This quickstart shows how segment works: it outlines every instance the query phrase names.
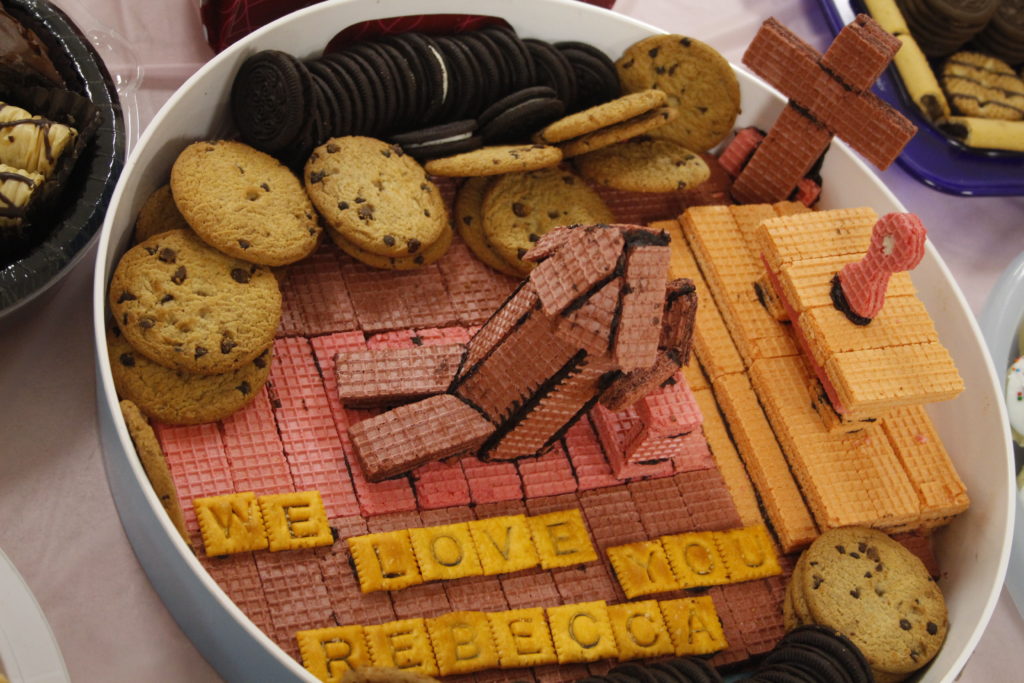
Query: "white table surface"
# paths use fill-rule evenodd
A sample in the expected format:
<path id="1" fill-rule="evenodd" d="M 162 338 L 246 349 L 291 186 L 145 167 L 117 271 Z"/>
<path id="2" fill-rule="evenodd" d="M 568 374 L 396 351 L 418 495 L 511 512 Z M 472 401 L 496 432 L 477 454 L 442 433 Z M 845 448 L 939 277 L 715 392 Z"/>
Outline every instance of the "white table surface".
<path id="1" fill-rule="evenodd" d="M 0 544 L 28 583 L 50 621 L 73 681 L 104 683 L 141 680 L 198 682 L 219 680 L 169 615 L 138 564 L 117 517 L 103 471 L 97 427 L 90 302 L 95 247 L 56 289 L 0 323 Z M 908 208 L 922 217 L 932 240 L 959 283 L 977 316 L 1000 271 L 1024 248 L 1024 198 L 961 198 L 940 193 L 919 184 L 895 165 L 880 176 Z M 83 26 L 108 26 L 127 37 L 146 72 L 139 94 L 140 119 L 147 123 L 174 89 L 213 54 L 202 38 L 195 0 L 55 0 Z M 619 0 L 614 10 L 674 32 L 699 37 L 736 63 L 762 20 L 773 15 L 821 50 L 827 45 L 829 32 L 815 0 Z M 1004 590 L 989 626 L 960 680 L 966 682 L 1019 680 L 1024 666 L 1024 622 Z"/>

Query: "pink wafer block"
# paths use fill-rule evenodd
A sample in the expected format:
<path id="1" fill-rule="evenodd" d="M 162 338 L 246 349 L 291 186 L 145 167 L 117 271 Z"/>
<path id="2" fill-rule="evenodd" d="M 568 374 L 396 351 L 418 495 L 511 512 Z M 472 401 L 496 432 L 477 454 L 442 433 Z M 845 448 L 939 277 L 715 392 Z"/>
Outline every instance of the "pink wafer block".
<path id="1" fill-rule="evenodd" d="M 706 469 L 715 467 L 716 463 L 706 438 L 702 430 L 696 430 L 690 434 L 672 439 L 675 443 L 675 451 L 671 458 L 674 470 L 677 473 Z"/>
<path id="2" fill-rule="evenodd" d="M 716 602 L 717 611 L 727 610 L 731 612 L 740 631 L 745 650 L 749 656 L 755 656 L 771 650 L 785 633 L 782 617 L 782 601 L 772 594 L 767 584 L 763 581 L 748 581 L 721 586 L 722 603 Z"/>
<path id="3" fill-rule="evenodd" d="M 366 342 L 367 348 L 390 348 L 394 349 L 407 348 L 414 346 L 423 346 L 453 344 L 467 344 L 471 335 L 466 328 L 459 326 L 450 326 L 416 329 L 401 329 L 378 333 L 370 336 Z"/>
<path id="4" fill-rule="evenodd" d="M 429 463 L 413 470 L 410 474 L 416 494 L 418 506 L 422 510 L 469 504 L 471 500 L 469 485 L 460 459 L 454 459 L 447 462 L 441 461 Z"/>
<path id="5" fill-rule="evenodd" d="M 705 469 L 674 474 L 673 479 L 680 490 L 686 504 L 685 509 L 692 521 L 694 530 L 723 530 L 744 526 L 719 470 L 713 467 Z"/>
<path id="6" fill-rule="evenodd" d="M 681 371 L 674 376 L 675 381 L 650 393 L 634 405 L 638 416 L 646 426 L 650 437 L 672 437 L 687 434 L 699 428 L 702 422 L 701 412 L 694 396 Z"/>
<path id="7" fill-rule="evenodd" d="M 642 481 L 631 482 L 626 485 L 634 502 L 648 538 L 655 538 L 659 536 L 675 534 L 693 530 L 689 517 L 685 512 L 685 504 L 682 494 L 674 481 L 670 478 L 661 478 Z"/>
<path id="8" fill-rule="evenodd" d="M 641 457 L 647 457 L 647 460 L 633 460 L 630 455 L 643 443 L 642 439 L 643 425 L 633 408 L 617 411 L 611 411 L 598 403 L 589 413 L 592 424 L 599 437 L 612 473 L 619 480 L 634 478 L 667 476 L 673 473 L 673 466 L 671 462 L 658 455 L 652 457 L 641 453 Z M 641 440 L 635 441 L 639 435 Z"/>
<path id="9" fill-rule="evenodd" d="M 479 504 L 521 499 L 523 495 L 523 486 L 518 470 L 514 461 L 492 461 L 486 462 L 472 456 L 467 456 L 460 459 L 472 502 Z"/>
<path id="10" fill-rule="evenodd" d="M 893 539 L 899 542 L 916 555 L 922 561 L 932 577 L 936 579 L 940 578 L 940 568 L 936 557 L 933 550 L 930 537 L 919 533 L 903 533 L 893 535 Z"/>
<path id="11" fill-rule="evenodd" d="M 270 609 L 267 605 L 253 553 L 241 553 L 212 558 L 208 557 L 203 553 L 198 553 L 197 558 L 216 583 L 261 631 L 269 634 L 273 628 L 270 615 Z"/>
<path id="12" fill-rule="evenodd" d="M 509 609 L 501 584 L 499 576 L 472 576 L 444 582 L 444 586 L 450 606 L 453 611 L 474 611 L 497 612 Z"/>
<path id="13" fill-rule="evenodd" d="M 523 514 L 527 514 L 527 510 L 526 505 L 523 500 L 508 500 L 497 502 L 480 504 L 473 507 L 473 511 L 476 519 L 485 519 L 490 517 L 509 516 Z"/>
<path id="14" fill-rule="evenodd" d="M 307 258 L 289 266 L 281 286 L 286 308 L 297 309 L 300 326 L 296 333 L 309 336 L 357 329 L 358 325 L 354 308 L 340 270 L 338 249 L 326 241 L 316 252 Z"/>
<path id="15" fill-rule="evenodd" d="M 719 163 L 731 176 L 736 177 L 745 165 L 763 139 L 765 135 L 753 127 L 748 127 L 739 130 L 722 152 L 718 158 Z"/>
<path id="16" fill-rule="evenodd" d="M 218 425 L 214 423 L 182 426 L 165 425 L 154 421 L 153 427 L 166 458 L 180 500 L 187 531 L 191 534 L 198 533 L 198 523 L 195 515 L 193 498 L 235 493 L 235 486 Z"/>
<path id="17" fill-rule="evenodd" d="M 794 201 L 798 201 L 808 207 L 812 207 L 817 201 L 820 196 L 821 190 L 820 184 L 810 178 L 804 177 L 799 180 L 796 185 L 795 196 L 793 197 Z"/>
<path id="18" fill-rule="evenodd" d="M 563 510 L 579 508 L 580 506 L 578 495 L 574 493 L 568 493 L 559 495 L 529 498 L 525 502 L 526 508 L 526 513 L 531 516 L 535 516 L 542 515 Z"/>
<path id="19" fill-rule="evenodd" d="M 588 670 L 592 676 L 602 676 L 608 673 L 608 672 L 618 663 L 612 660 L 598 660 L 600 661 L 588 663 L 587 666 Z"/>
<path id="20" fill-rule="evenodd" d="M 367 528 L 369 533 L 378 533 L 416 528 L 423 526 L 423 521 L 419 513 L 414 510 L 406 511 L 387 513 L 371 517 L 367 519 Z"/>
<path id="21" fill-rule="evenodd" d="M 505 597 L 510 609 L 555 606 L 561 604 L 561 598 L 555 583 L 549 572 L 536 569 L 504 575 L 498 575 Z"/>
<path id="22" fill-rule="evenodd" d="M 361 332 L 352 332 L 317 337 L 311 340 L 319 367 L 326 370 L 323 375 L 323 383 L 325 391 L 358 502 L 358 511 L 367 516 L 389 512 L 415 509 L 415 497 L 410 483 L 406 478 L 402 478 L 374 484 L 367 481 L 354 454 L 348 434 L 349 425 L 377 413 L 373 411 L 346 410 L 338 397 L 336 379 L 333 370 L 333 358 L 339 352 L 366 349 L 366 342 Z"/>
<path id="23" fill-rule="evenodd" d="M 551 573 L 564 605 L 597 600 L 604 600 L 610 603 L 618 601 L 624 598 L 616 580 L 612 577 L 604 561 L 571 567 L 554 568 Z"/>
<path id="24" fill-rule="evenodd" d="M 500 273 L 491 268 L 478 259 L 461 240 L 455 240 L 444 257 L 437 262 L 445 286 L 459 320 L 463 325 L 480 324 L 486 321 L 494 311 L 498 309 L 519 283 L 518 279 Z"/>
<path id="25" fill-rule="evenodd" d="M 513 680 L 517 683 L 533 683 L 536 681 L 532 669 L 520 668 L 522 669 L 492 669 L 475 673 L 475 679 L 477 683 L 508 683 Z"/>
<path id="26" fill-rule="evenodd" d="M 710 661 L 715 667 L 723 667 L 747 659 L 748 656 L 741 625 L 744 615 L 736 615 L 726 604 L 726 598 L 722 591 L 722 586 L 714 586 L 709 588 L 707 594 L 711 597 L 720 620 L 725 638 L 728 644 L 727 648 L 714 654 Z"/>
<path id="27" fill-rule="evenodd" d="M 577 481 L 578 490 L 582 491 L 620 484 L 619 480 L 615 477 L 601 447 L 600 443 L 588 419 L 584 418 L 577 421 L 565 434 L 563 442 L 574 471 Z"/>
<path id="28" fill-rule="evenodd" d="M 302 335 L 306 327 L 301 311 L 300 295 L 296 288 L 289 285 L 286 273 L 279 281 L 282 298 L 281 316 L 278 328 L 275 333 L 275 337 L 297 336 Z"/>
<path id="29" fill-rule="evenodd" d="M 444 586 L 444 582 L 433 582 L 411 586 L 398 591 L 393 591 L 391 595 L 393 607 L 397 619 L 421 618 L 430 618 L 437 617 L 452 611 Z"/>
<path id="30" fill-rule="evenodd" d="M 559 443 L 542 456 L 529 458 L 523 458 L 516 461 L 520 476 L 522 480 L 524 494 L 527 499 L 535 497 L 558 495 L 575 491 L 577 486 L 576 480 L 573 474 L 572 467 L 563 448 Z"/>
<path id="31" fill-rule="evenodd" d="M 268 634 L 280 647 L 297 659 L 299 653 L 295 637 L 295 631 L 335 626 L 331 602 L 321 572 L 319 559 L 312 550 L 295 550 L 287 552 L 276 553 L 262 552 L 254 554 L 265 599 L 271 617 L 272 629 Z"/>
<path id="32" fill-rule="evenodd" d="M 320 567 L 329 600 L 338 625 L 380 624 L 396 619 L 390 594 L 386 591 L 361 592 L 358 577 L 350 564 L 348 550 L 343 542 L 332 547 L 330 552 L 320 557 Z"/>
<path id="33" fill-rule="evenodd" d="M 414 270 L 398 271 L 386 271 L 375 269 L 346 257 L 340 259 L 341 271 L 358 318 L 360 328 L 367 333 L 405 328 L 438 327 L 456 324 L 458 319 L 447 293 L 443 280 L 436 264 L 432 264 Z"/>
<path id="34" fill-rule="evenodd" d="M 430 395 L 445 392 L 454 378 L 463 357 L 464 345 L 421 345 L 398 348 L 369 348 L 359 351 L 339 352 L 334 359 L 338 394 L 345 407 L 394 405 L 420 399 Z"/>
<path id="35" fill-rule="evenodd" d="M 639 513 L 628 489 L 623 486 L 580 492 L 578 497 L 594 542 L 602 552 L 609 546 L 620 545 L 647 540 L 647 535 L 640 518 Z"/>
<path id="36" fill-rule="evenodd" d="M 300 338 L 286 338 L 275 341 L 275 359 L 271 369 L 272 399 L 276 420 L 296 490 L 319 489 L 329 517 L 354 514 L 359 510 L 351 478 L 342 456 L 342 445 L 323 381 L 314 358 L 313 349 L 307 340 Z"/>
<path id="37" fill-rule="evenodd" d="M 288 464 L 277 428 L 266 387 L 264 387 L 250 404 L 221 421 L 224 446 L 237 492 L 252 491 L 258 495 L 279 493 L 295 490 Z"/>

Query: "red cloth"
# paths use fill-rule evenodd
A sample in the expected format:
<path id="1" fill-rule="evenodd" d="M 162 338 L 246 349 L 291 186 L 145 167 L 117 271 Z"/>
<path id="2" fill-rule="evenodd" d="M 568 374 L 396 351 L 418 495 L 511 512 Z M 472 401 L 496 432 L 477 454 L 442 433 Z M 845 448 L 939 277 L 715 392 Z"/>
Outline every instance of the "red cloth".
<path id="1" fill-rule="evenodd" d="M 213 49 L 219 52 L 254 30 L 293 11 L 315 4 L 321 0 L 202 0 L 200 9 L 207 40 Z M 346 29 L 345 36 L 346 42 L 356 38 L 366 38 L 378 35 L 413 30 L 428 32 L 454 32 L 471 28 L 487 22 L 486 18 L 463 15 L 432 15 L 428 17 L 410 17 L 397 20 L 371 22 Z M 581 0 L 610 10 L 616 0 Z"/>

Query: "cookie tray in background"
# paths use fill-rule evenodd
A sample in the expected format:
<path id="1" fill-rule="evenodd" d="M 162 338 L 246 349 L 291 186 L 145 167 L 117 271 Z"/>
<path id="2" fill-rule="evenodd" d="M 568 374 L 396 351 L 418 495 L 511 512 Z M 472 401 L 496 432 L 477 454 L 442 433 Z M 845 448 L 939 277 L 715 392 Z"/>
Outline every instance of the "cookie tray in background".
<path id="1" fill-rule="evenodd" d="M 183 142 L 221 134 L 228 129 L 228 91 L 236 70 L 247 56 L 261 49 L 283 49 L 303 58 L 315 55 L 339 30 L 365 20 L 430 13 L 490 15 L 505 18 L 521 35 L 550 40 L 587 40 L 614 56 L 641 38 L 661 31 L 649 25 L 573 0 L 533 0 L 510 4 L 501 0 L 328 0 L 292 14 L 244 38 L 207 63 L 172 96 L 144 132 L 116 188 L 102 232 L 93 283 L 93 323 L 96 348 L 98 407 L 106 475 L 121 521 L 143 568 L 176 621 L 220 674 L 230 680 L 315 681 L 313 677 L 261 632 L 213 581 L 171 525 L 145 475 L 121 417 L 105 347 L 106 291 L 114 266 L 130 240 L 134 218 L 146 197 L 163 182 Z M 955 400 L 929 406 L 929 412 L 973 500 L 972 508 L 936 534 L 935 545 L 950 614 L 950 629 L 945 646 L 919 680 L 926 683 L 955 680 L 979 640 L 998 599 L 1009 553 L 1014 481 L 1009 463 L 1010 439 L 999 387 L 977 326 L 958 287 L 936 251 L 929 245 L 923 261 L 912 277 L 965 381 L 967 389 Z M 826 179 L 821 208 L 870 206 L 880 213 L 905 209 L 846 145 L 837 141 L 828 152 L 822 171 Z M 769 127 L 784 105 L 782 98 L 746 72 L 737 70 L 743 104 L 738 126 Z"/>
<path id="2" fill-rule="evenodd" d="M 953 140 L 933 126 L 906 97 L 895 67 L 890 65 L 878 80 L 873 90 L 883 100 L 895 107 L 920 128 L 898 158 L 897 163 L 919 181 L 939 191 L 966 196 L 1001 196 L 1024 195 L 1024 154 L 1008 152 L 988 152 L 972 150 Z M 867 13 L 860 0 L 818 0 L 830 29 L 834 35 L 859 13 Z"/>

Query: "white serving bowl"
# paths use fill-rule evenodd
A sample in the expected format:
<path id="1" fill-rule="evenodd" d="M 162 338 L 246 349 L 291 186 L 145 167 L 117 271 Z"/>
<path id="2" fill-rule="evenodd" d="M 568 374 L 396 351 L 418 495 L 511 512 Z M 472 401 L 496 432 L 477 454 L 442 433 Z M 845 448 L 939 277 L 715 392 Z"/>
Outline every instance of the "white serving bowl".
<path id="1" fill-rule="evenodd" d="M 190 141 L 222 135 L 228 130 L 228 92 L 235 72 L 246 56 L 263 49 L 280 49 L 302 57 L 315 56 L 338 31 L 360 21 L 430 12 L 501 16 L 524 36 L 551 40 L 587 40 L 615 57 L 635 41 L 662 30 L 575 0 L 431 0 L 334 0 L 303 9 L 257 31 L 215 57 L 181 87 L 153 119 L 129 159 L 113 197 L 102 233 L 94 280 L 93 306 L 98 372 L 97 391 L 107 477 L 124 528 L 143 567 L 171 613 L 206 658 L 227 679 L 253 681 L 315 680 L 252 624 L 212 580 L 170 524 L 139 463 L 119 410 L 104 345 L 107 285 L 118 258 L 128 244 L 134 219 L 145 198 L 164 180 L 177 153 Z M 963 377 L 967 388 L 957 399 L 928 408 L 972 498 L 971 509 L 936 535 L 936 546 L 950 618 L 950 630 L 944 647 L 920 681 L 953 681 L 977 643 L 994 608 L 1006 570 L 1012 524 L 1013 483 L 1010 441 L 1002 396 L 976 322 L 946 266 L 929 243 L 926 256 L 912 277 Z M 843 143 L 834 143 L 823 166 L 822 208 L 870 206 L 880 213 L 904 210 L 900 203 Z M 769 128 L 785 101 L 761 82 L 738 69 L 743 110 L 737 124 Z"/>

